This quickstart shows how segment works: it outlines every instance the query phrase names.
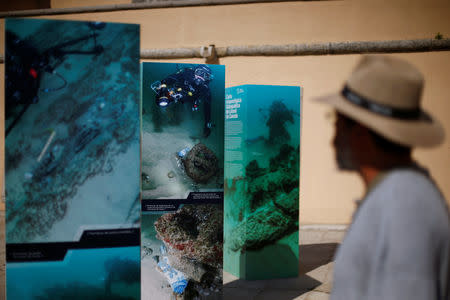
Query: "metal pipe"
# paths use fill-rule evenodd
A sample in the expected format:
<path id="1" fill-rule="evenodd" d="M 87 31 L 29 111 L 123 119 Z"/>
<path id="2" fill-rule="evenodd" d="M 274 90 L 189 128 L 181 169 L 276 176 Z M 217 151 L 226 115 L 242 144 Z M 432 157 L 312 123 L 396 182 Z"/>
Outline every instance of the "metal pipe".
<path id="1" fill-rule="evenodd" d="M 244 4 L 263 3 L 283 2 L 308 1 L 333 1 L 331 0 L 166 0 L 162 1 L 154 0 L 150 3 L 137 3 L 125 4 L 105 5 L 81 7 L 74 7 L 50 9 L 39 9 L 4 12 L 0 13 L 0 18 L 17 17 L 42 16 L 49 15 L 79 14 L 86 13 L 92 13 L 107 12 L 129 10 L 152 9 L 161 8 L 186 7 L 205 6 L 228 5 Z"/>
<path id="2" fill-rule="evenodd" d="M 215 48 L 217 57 L 242 56 L 295 56 L 328 55 L 358 54 L 369 53 L 400 53 L 419 52 L 450 51 L 450 39 L 444 39 L 440 40 L 434 39 L 420 39 L 416 40 L 371 41 L 338 42 L 307 44 L 273 45 L 247 46 L 239 46 L 219 47 Z M 198 58 L 207 58 L 211 52 L 209 50 L 205 56 L 205 50 L 210 47 L 198 47 L 194 48 L 179 48 L 157 49 L 142 49 L 140 55 L 140 59 L 165 59 Z M 0 56 L 0 63 L 4 62 L 3 56 Z"/>
<path id="3" fill-rule="evenodd" d="M 419 52 L 442 51 L 446 51 L 450 50 L 450 39 L 444 39 L 440 40 L 432 39 L 419 39 L 415 40 L 402 40 L 380 41 L 366 41 L 344 42 L 336 42 L 309 44 L 273 45 L 247 46 L 238 46 L 222 48 L 216 48 L 218 57 L 233 56 L 296 56 L 319 55 L 359 54 L 368 53 L 396 53 Z"/>

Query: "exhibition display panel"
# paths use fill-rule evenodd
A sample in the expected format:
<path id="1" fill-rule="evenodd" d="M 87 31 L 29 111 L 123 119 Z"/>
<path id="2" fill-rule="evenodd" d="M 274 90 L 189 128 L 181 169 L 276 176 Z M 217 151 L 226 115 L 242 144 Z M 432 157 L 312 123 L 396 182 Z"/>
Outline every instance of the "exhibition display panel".
<path id="1" fill-rule="evenodd" d="M 140 213 L 139 182 L 140 176 L 139 57 L 140 25 L 115 23 L 62 21 L 38 19 L 7 19 L 6 23 L 5 46 L 5 156 L 6 224 L 6 284 L 8 300 L 49 299 L 140 299 Z"/>
<path id="2" fill-rule="evenodd" d="M 244 85 L 226 89 L 225 133 L 225 158 L 224 253 L 224 270 L 240 278 L 249 280 L 294 277 L 298 276 L 299 240 L 298 234 L 299 208 L 300 104 L 301 94 L 301 87 L 287 86 Z"/>
<path id="3" fill-rule="evenodd" d="M 222 299 L 223 239 L 223 200 L 225 67 L 217 65 L 154 63 L 142 63 L 142 228 L 141 233 L 142 299 L 218 299 Z"/>

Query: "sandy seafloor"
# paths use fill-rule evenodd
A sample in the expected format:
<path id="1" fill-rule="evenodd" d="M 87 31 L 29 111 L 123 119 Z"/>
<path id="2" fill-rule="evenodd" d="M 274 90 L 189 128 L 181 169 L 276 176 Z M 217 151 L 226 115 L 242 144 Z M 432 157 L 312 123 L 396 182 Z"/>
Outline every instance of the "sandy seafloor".
<path id="1" fill-rule="evenodd" d="M 54 69 L 68 83 L 63 87 L 63 80 L 53 74 L 45 73 L 40 83 L 39 101 L 31 105 L 5 140 L 6 243 L 40 243 L 77 241 L 84 229 L 111 229 L 139 226 L 140 217 L 139 188 L 140 173 L 139 122 L 139 27 L 135 25 L 108 23 L 103 29 L 98 31 L 97 42 L 105 48 L 99 56 L 70 54 Z M 8 299 L 33 300 L 74 299 L 139 299 L 139 246 L 125 247 L 69 250 L 64 261 L 13 263 L 6 264 Z M 41 51 L 58 44 L 91 34 L 86 22 L 27 20 L 7 20 L 6 28 L 17 32 L 21 38 L 29 40 Z M 69 46 L 71 50 L 92 50 L 93 40 L 85 43 Z M 43 92 L 47 87 L 56 91 Z M 10 117 L 5 127 L 12 121 Z"/>
<path id="2" fill-rule="evenodd" d="M 67 55 L 65 61 L 55 69 L 68 83 L 60 90 L 46 93 L 40 90 L 38 103 L 32 104 L 6 139 L 6 242 L 46 242 L 71 241 L 77 238 L 83 228 L 128 227 L 139 220 L 138 196 L 139 192 L 139 66 L 133 55 L 139 44 L 139 33 L 136 26 L 129 27 L 123 24 L 107 24 L 103 30 L 98 31 L 97 43 L 105 47 L 105 51 L 97 57 L 90 55 Z M 7 22 L 7 29 L 15 29 L 22 37 L 30 39 L 42 49 L 90 33 L 89 29 L 84 22 L 73 23 L 63 22 L 57 25 L 40 20 L 27 26 L 17 21 Z M 41 89 L 61 86 L 62 81 L 56 76 L 45 72 L 41 82 Z M 45 161 L 50 152 L 55 158 L 48 165 L 57 165 L 56 170 L 49 176 L 36 175 L 47 167 Z M 89 130 L 95 130 L 99 132 L 94 138 L 83 141 L 83 135 L 89 135 Z M 40 161 L 37 160 L 53 132 L 54 136 Z M 93 41 L 80 44 L 82 49 L 91 49 Z M 80 143 L 86 143 L 80 151 L 76 150 Z M 123 54 L 118 48 L 123 48 Z"/>
<path id="3" fill-rule="evenodd" d="M 141 231 L 141 299 L 144 300 L 158 299 L 165 300 L 171 300 L 175 297 L 169 284 L 166 277 L 161 272 L 157 270 L 157 263 L 154 257 L 162 258 L 161 247 L 164 245 L 162 241 L 156 238 L 156 231 L 153 224 L 162 214 L 145 214 L 142 219 L 144 226 Z M 148 255 L 144 255 L 145 251 L 142 249 L 145 245 L 146 249 L 151 249 L 152 253 Z"/>
<path id="4" fill-rule="evenodd" d="M 69 208 L 63 220 L 56 222 L 48 234 L 48 240 L 62 240 L 66 239 L 69 233 L 74 234 L 74 240 L 78 238 L 84 228 L 88 229 L 99 228 L 126 228 L 134 225 L 129 222 L 122 224 L 111 224 L 111 220 L 120 220 L 124 218 L 123 212 L 131 211 L 135 218 L 138 217 L 138 212 L 134 211 L 138 207 L 138 203 L 133 203 L 135 199 L 130 199 L 130 195 L 136 194 L 136 185 L 118 184 L 110 185 L 111 182 L 121 182 L 123 179 L 123 174 L 131 174 L 136 173 L 136 168 L 139 168 L 139 158 L 133 148 L 138 147 L 138 142 L 137 145 L 132 145 L 130 149 L 122 155 L 118 155 L 115 160 L 117 166 L 112 173 L 98 175 L 85 182 L 83 186 L 78 189 L 78 192 L 75 196 L 68 200 Z M 103 212 L 96 215 L 96 222 L 98 225 L 89 225 L 80 227 L 75 233 L 73 224 L 90 224 L 92 219 L 85 207 L 89 207 L 89 211 Z M 100 186 L 107 186 L 107 190 L 102 190 L 98 188 Z M 104 201 L 94 201 L 91 199 L 101 199 Z"/>
<path id="5" fill-rule="evenodd" d="M 178 68 L 182 68 L 196 66 L 188 64 L 149 63 L 143 63 L 143 83 L 142 100 L 143 104 L 142 125 L 142 171 L 149 177 L 148 184 L 143 179 L 142 188 L 143 199 L 185 199 L 191 191 L 223 191 L 223 159 L 224 151 L 223 147 L 224 113 L 224 68 L 220 66 L 210 66 L 214 77 L 209 84 L 212 96 L 211 109 L 211 119 L 213 123 L 209 137 L 203 137 L 203 130 L 204 122 L 203 107 L 201 103 L 199 111 L 193 112 L 190 103 L 174 103 L 166 108 L 157 107 L 155 103 L 155 94 L 150 86 L 154 81 L 162 79 L 176 72 Z M 201 184 L 196 183 L 184 173 L 183 169 L 176 157 L 178 152 L 187 147 L 191 148 L 201 142 L 214 152 L 219 161 L 219 168 L 218 175 L 210 179 L 207 183 Z M 160 129 L 156 130 L 155 125 L 156 117 L 160 118 Z M 170 173 L 176 175 L 171 178 L 167 175 Z M 178 123 L 172 120 L 179 119 Z"/>
<path id="6" fill-rule="evenodd" d="M 197 136 L 193 136 L 192 133 L 201 132 L 201 127 L 197 128 L 190 122 L 186 122 L 186 126 L 174 126 L 166 128 L 161 133 L 150 132 L 147 128 L 152 126 L 144 116 L 143 143 L 143 153 L 142 157 L 143 163 L 142 169 L 150 178 L 152 188 L 148 189 L 143 189 L 143 199 L 156 199 L 160 198 L 167 199 L 185 199 L 191 191 L 198 191 L 213 190 L 217 191 L 221 190 L 220 176 L 216 176 L 210 179 L 207 184 L 197 184 L 185 174 L 177 159 L 177 152 L 187 147 L 191 148 L 201 142 L 209 147 L 213 148 L 215 144 L 208 143 L 208 141 Z M 169 172 L 173 172 L 176 175 L 172 178 L 168 177 Z M 215 137 L 214 131 L 209 138 L 213 140 Z"/>

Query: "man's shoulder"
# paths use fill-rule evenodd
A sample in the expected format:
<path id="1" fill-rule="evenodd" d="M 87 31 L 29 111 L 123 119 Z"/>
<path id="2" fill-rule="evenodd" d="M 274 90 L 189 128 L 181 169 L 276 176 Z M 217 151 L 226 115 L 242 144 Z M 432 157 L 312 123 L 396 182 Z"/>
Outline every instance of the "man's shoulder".
<path id="1" fill-rule="evenodd" d="M 410 201 L 417 200 L 424 196 L 435 198 L 443 198 L 443 197 L 436 185 L 425 172 L 412 169 L 398 169 L 387 173 L 383 179 L 373 190 L 375 194 L 382 194 L 387 201 L 392 200 L 388 197 L 398 197 L 399 200 L 406 199 Z"/>
<path id="2" fill-rule="evenodd" d="M 425 172 L 409 169 L 399 169 L 388 173 L 385 177 L 373 190 L 366 200 L 381 208 L 385 213 L 385 217 L 392 217 L 391 219 L 400 221 L 403 218 L 409 218 L 415 220 L 419 223 L 424 222 L 429 224 L 444 225 L 448 226 L 449 220 L 448 208 L 445 199 L 435 184 Z"/>

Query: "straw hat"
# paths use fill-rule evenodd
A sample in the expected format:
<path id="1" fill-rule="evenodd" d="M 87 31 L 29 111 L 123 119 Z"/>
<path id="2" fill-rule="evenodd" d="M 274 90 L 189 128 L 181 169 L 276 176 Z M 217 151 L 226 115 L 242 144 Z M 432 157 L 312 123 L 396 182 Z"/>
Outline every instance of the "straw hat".
<path id="1" fill-rule="evenodd" d="M 431 147 L 436 146 L 444 140 L 444 130 L 440 123 L 422 110 L 420 104 L 423 85 L 423 77 L 419 70 L 404 60 L 394 57 L 378 55 L 366 55 L 361 59 L 340 93 L 321 97 L 315 100 L 330 104 L 339 112 L 346 116 L 359 122 L 392 142 L 411 147 Z"/>

